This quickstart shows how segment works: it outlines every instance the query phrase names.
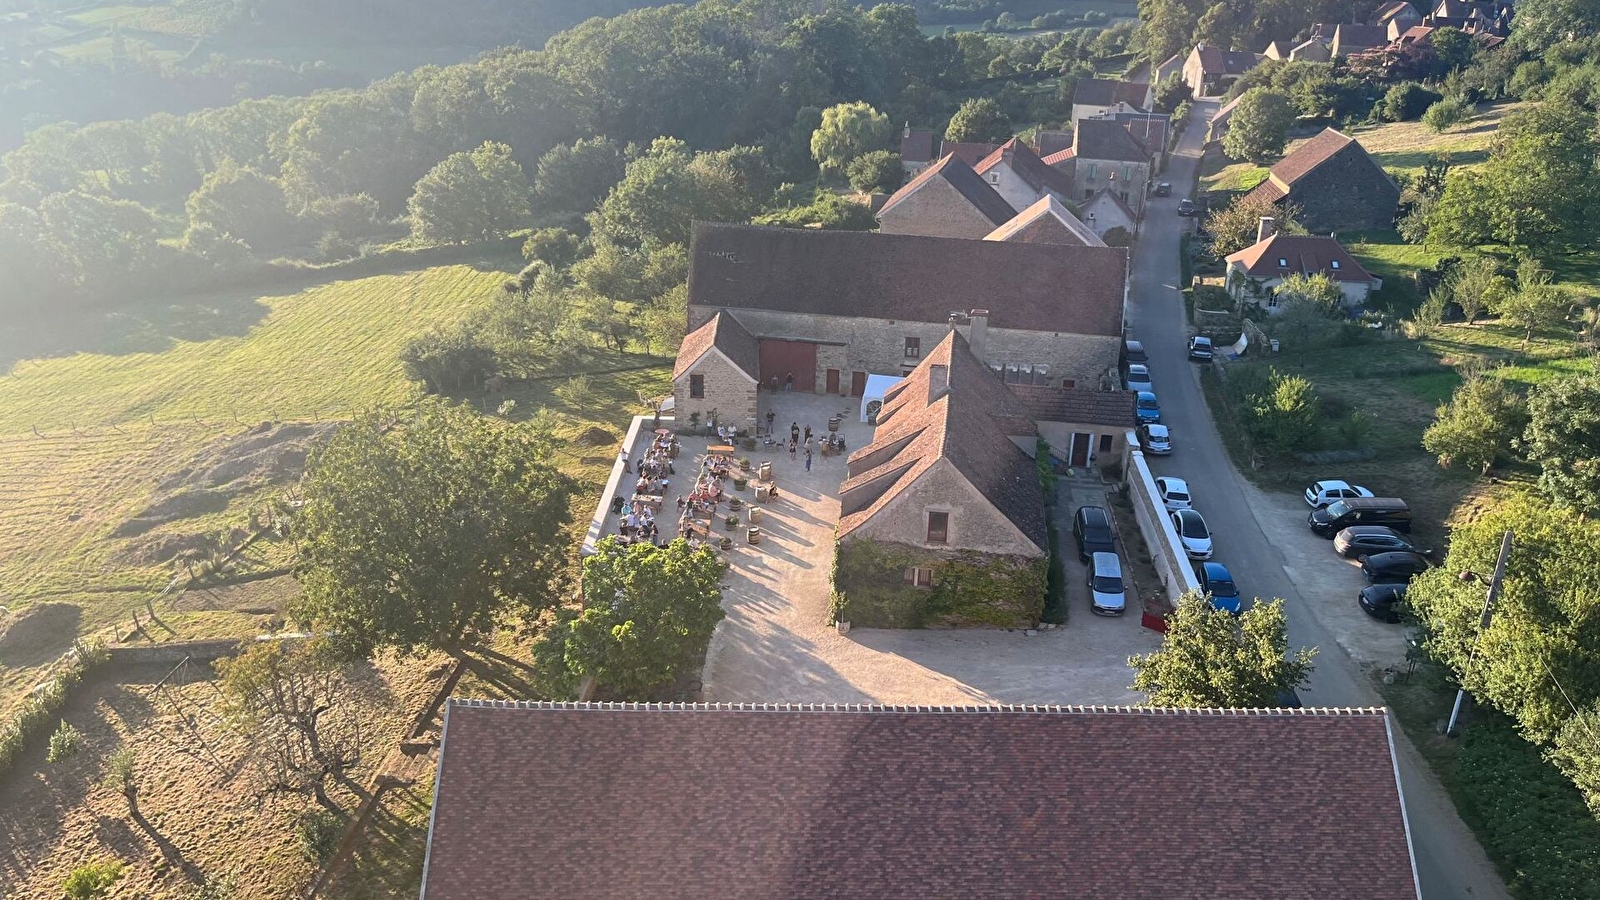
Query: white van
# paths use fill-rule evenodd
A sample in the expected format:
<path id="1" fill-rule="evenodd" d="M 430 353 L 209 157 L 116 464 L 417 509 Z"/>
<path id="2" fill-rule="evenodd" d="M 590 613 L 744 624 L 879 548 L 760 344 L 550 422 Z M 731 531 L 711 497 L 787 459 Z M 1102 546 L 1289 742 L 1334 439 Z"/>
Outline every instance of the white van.
<path id="1" fill-rule="evenodd" d="M 1087 582 L 1091 592 L 1091 611 L 1101 615 L 1121 615 L 1125 610 L 1126 603 L 1120 561 L 1114 552 L 1095 552 L 1090 559 Z"/>

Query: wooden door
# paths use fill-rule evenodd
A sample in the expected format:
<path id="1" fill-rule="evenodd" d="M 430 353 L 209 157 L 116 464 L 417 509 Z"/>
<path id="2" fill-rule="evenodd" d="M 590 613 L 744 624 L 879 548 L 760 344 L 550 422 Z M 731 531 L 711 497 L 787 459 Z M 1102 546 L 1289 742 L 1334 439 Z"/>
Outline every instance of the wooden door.
<path id="1" fill-rule="evenodd" d="M 1087 433 L 1073 433 L 1071 441 L 1069 466 L 1078 467 L 1084 467 L 1088 465 L 1090 451 L 1092 444 L 1092 435 Z"/>
<path id="2" fill-rule="evenodd" d="M 775 377 L 779 390 L 783 390 L 791 375 L 792 379 L 791 391 L 811 393 L 815 391 L 816 344 L 810 342 L 773 339 L 762 339 L 759 343 L 759 369 L 763 384 L 770 386 Z"/>
<path id="3" fill-rule="evenodd" d="M 859 398 L 863 396 L 865 391 L 867 379 L 867 373 L 859 371 L 852 372 L 851 397 Z"/>
<path id="4" fill-rule="evenodd" d="M 840 390 L 840 370 L 831 368 L 826 370 L 826 393 L 830 395 L 838 395 Z"/>

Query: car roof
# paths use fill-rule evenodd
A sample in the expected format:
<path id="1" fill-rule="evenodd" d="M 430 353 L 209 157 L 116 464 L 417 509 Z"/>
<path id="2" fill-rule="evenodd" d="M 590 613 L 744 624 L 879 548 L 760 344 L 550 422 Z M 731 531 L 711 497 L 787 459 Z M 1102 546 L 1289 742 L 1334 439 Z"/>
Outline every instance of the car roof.
<path id="1" fill-rule="evenodd" d="M 1162 424 L 1153 423 L 1141 426 L 1146 429 L 1148 434 L 1157 437 L 1169 435 L 1168 427 Z"/>
<path id="2" fill-rule="evenodd" d="M 1142 401 L 1147 400 L 1155 401 L 1157 398 L 1154 392 L 1148 391 L 1138 391 L 1137 396 L 1138 400 Z"/>
<path id="3" fill-rule="evenodd" d="M 1163 476 L 1156 479 L 1158 483 L 1163 484 L 1170 488 L 1178 488 L 1185 492 L 1188 490 L 1186 481 L 1180 478 L 1169 476 Z"/>
<path id="4" fill-rule="evenodd" d="M 1138 340 L 1130 339 L 1125 341 L 1125 346 L 1127 350 L 1142 349 L 1142 342 Z"/>
<path id="5" fill-rule="evenodd" d="M 1368 556 L 1367 561 L 1370 565 L 1377 566 L 1420 560 L 1427 561 L 1422 555 L 1411 551 L 1389 551 Z"/>
<path id="6" fill-rule="evenodd" d="M 1096 506 L 1086 506 L 1080 507 L 1077 514 L 1087 522 L 1093 519 L 1099 520 L 1099 524 L 1109 525 L 1109 518 L 1104 508 Z"/>
<path id="7" fill-rule="evenodd" d="M 1389 526 L 1375 525 L 1353 525 L 1342 530 L 1350 533 L 1351 537 L 1378 535 L 1400 537 L 1399 533 Z"/>
<path id="8" fill-rule="evenodd" d="M 1144 374 L 1148 374 L 1148 367 L 1144 364 L 1139 363 L 1129 364 L 1129 374 L 1131 375 L 1137 373 Z"/>
<path id="9" fill-rule="evenodd" d="M 1320 480 L 1314 483 L 1313 487 L 1319 491 L 1324 491 L 1338 489 L 1347 489 L 1352 486 L 1344 480 L 1332 479 L 1328 480 Z"/>
<path id="10" fill-rule="evenodd" d="M 1193 339 L 1196 344 L 1211 344 L 1211 337 L 1200 335 L 1196 335 Z"/>
<path id="11" fill-rule="evenodd" d="M 1114 552 L 1098 551 L 1092 554 L 1092 564 L 1096 573 L 1106 575 L 1121 575 L 1120 560 Z"/>
<path id="12" fill-rule="evenodd" d="M 1200 565 L 1208 580 L 1220 580 L 1233 581 L 1231 574 L 1223 564 L 1218 562 L 1205 562 Z"/>
<path id="13" fill-rule="evenodd" d="M 1198 511 L 1193 509 L 1182 509 L 1171 511 L 1177 518 L 1189 518 L 1191 517 L 1203 519 Z"/>

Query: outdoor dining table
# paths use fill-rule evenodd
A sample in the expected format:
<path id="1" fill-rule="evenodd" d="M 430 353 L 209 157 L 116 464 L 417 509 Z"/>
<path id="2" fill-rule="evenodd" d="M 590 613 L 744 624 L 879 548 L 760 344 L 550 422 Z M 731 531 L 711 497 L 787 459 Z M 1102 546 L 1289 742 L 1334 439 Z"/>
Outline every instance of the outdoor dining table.
<path id="1" fill-rule="evenodd" d="M 732 455 L 737 449 L 732 445 L 710 445 L 707 450 L 708 454 L 719 455 Z"/>
<path id="2" fill-rule="evenodd" d="M 635 501 L 644 503 L 652 509 L 659 511 L 663 505 L 664 499 L 661 495 L 636 495 L 634 498 Z"/>

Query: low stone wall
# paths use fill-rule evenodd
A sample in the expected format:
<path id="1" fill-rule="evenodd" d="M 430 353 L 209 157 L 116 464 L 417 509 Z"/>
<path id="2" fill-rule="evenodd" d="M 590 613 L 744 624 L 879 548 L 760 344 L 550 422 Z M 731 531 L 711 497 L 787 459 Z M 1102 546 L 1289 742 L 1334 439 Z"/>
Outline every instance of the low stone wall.
<path id="1" fill-rule="evenodd" d="M 175 665 L 186 659 L 207 662 L 236 655 L 243 641 L 237 638 L 204 640 L 178 641 L 154 644 L 112 645 L 105 648 L 109 665 L 134 665 L 165 664 Z M 254 641 L 299 641 L 308 639 L 311 635 L 300 633 L 287 633 L 276 635 L 264 635 L 256 637 Z"/>
<path id="2" fill-rule="evenodd" d="M 1136 449 L 1130 452 L 1125 478 L 1137 525 L 1151 553 L 1152 562 L 1169 601 L 1174 604 L 1181 595 L 1199 587 L 1177 534 L 1164 507 L 1160 501 L 1155 482 L 1142 451 Z M 1130 432 L 1128 439 L 1130 446 L 1137 446 L 1137 437 Z"/>

